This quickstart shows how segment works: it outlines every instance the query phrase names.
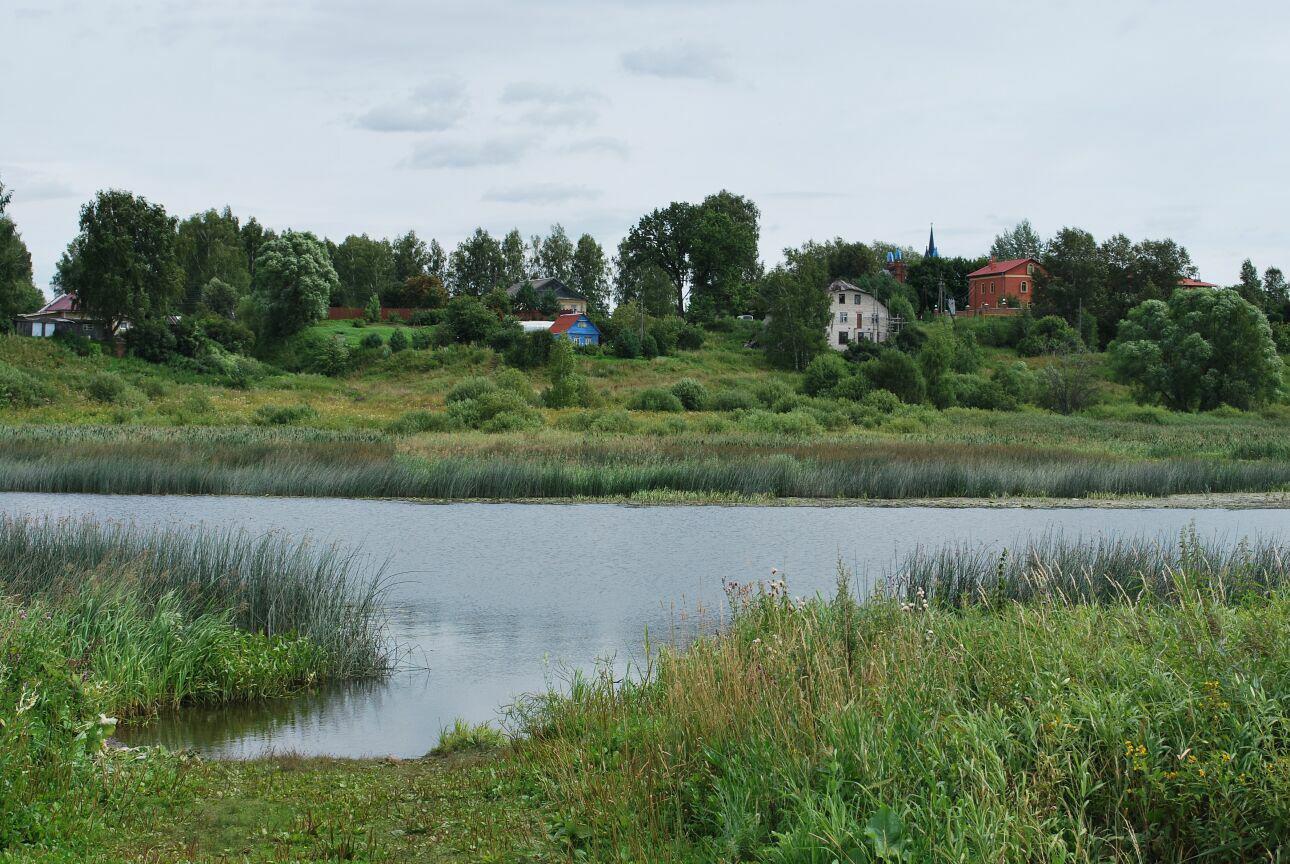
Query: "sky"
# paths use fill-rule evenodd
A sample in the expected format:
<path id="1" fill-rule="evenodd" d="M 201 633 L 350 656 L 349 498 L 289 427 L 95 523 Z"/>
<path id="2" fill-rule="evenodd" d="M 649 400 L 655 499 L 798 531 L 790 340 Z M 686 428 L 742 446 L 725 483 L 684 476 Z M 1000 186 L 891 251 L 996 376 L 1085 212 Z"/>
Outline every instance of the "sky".
<path id="1" fill-rule="evenodd" d="M 271 227 L 312 230 L 338 241 L 350 233 L 392 237 L 411 229 L 450 248 L 480 225 L 499 235 L 516 226 L 527 237 L 560 222 L 573 237 L 587 231 L 611 249 L 641 214 L 675 200 L 696 201 L 723 188 L 751 197 L 762 209 L 762 259 L 772 266 L 784 248 L 815 239 L 882 240 L 923 249 L 932 222 L 941 255 L 985 255 L 994 235 L 1027 217 L 1044 237 L 1073 224 L 1099 237 L 1173 238 L 1187 247 L 1203 278 L 1232 284 L 1243 259 L 1290 269 L 1287 204 L 1290 175 L 1290 3 L 1171 0 L 820 2 L 816 0 L 549 0 L 115 2 L 111 0 L 0 0 L 0 178 L 14 192 L 10 211 L 32 252 L 38 286 L 45 287 L 76 228 L 79 209 L 99 188 L 128 188 L 181 217 L 224 204 Z"/>

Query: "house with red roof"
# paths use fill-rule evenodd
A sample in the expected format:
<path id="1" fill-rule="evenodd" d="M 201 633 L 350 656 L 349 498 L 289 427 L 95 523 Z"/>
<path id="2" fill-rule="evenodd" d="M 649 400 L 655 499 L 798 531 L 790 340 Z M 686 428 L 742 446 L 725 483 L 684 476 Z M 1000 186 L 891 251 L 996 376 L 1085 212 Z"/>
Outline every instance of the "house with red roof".
<path id="1" fill-rule="evenodd" d="M 977 312 L 984 312 L 1006 308 L 1019 308 L 1030 305 L 1034 295 L 1034 280 L 1037 273 L 1042 273 L 1042 269 L 1036 258 L 1026 258 L 997 261 L 992 258 L 987 265 L 968 274 L 968 309 Z"/>
<path id="2" fill-rule="evenodd" d="M 58 333 L 69 333 L 93 339 L 103 339 L 103 327 L 101 322 L 92 318 L 79 308 L 74 292 L 58 296 L 36 312 L 16 316 L 13 321 L 15 332 L 19 335 L 35 337 L 51 337 Z"/>
<path id="3" fill-rule="evenodd" d="M 1178 281 L 1177 285 L 1181 288 L 1213 288 L 1220 287 L 1213 283 L 1209 283 L 1198 279 L 1190 278 L 1183 278 Z"/>
<path id="4" fill-rule="evenodd" d="M 521 321 L 520 325 L 525 332 L 548 331 L 554 336 L 565 338 L 577 345 L 598 345 L 602 336 L 594 323 L 583 312 L 571 312 L 560 315 L 553 321 Z"/>

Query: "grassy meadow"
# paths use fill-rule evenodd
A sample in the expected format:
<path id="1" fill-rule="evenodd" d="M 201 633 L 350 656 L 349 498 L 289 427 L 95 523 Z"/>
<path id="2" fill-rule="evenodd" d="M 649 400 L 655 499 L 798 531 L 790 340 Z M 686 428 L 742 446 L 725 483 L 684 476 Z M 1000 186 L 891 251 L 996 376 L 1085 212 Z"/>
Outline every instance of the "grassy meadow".
<path id="1" fill-rule="evenodd" d="M 945 548 L 915 552 L 881 576 L 879 593 L 860 601 L 841 568 L 835 596 L 795 599 L 784 583 L 728 584 L 729 610 L 717 632 L 686 645 L 656 646 L 625 679 L 609 673 L 575 676 L 555 691 L 522 698 L 509 711 L 508 734 L 461 725 L 446 731 L 441 748 L 421 760 L 308 760 L 284 754 L 246 762 L 209 762 L 155 750 L 100 750 L 93 712 L 116 686 L 98 664 L 78 686 L 56 673 L 79 654 L 29 622 L 45 617 L 44 606 L 6 607 L 0 626 L 5 645 L 41 645 L 40 699 L 4 677 L 6 702 L 34 706 L 9 717 L 1 733 L 28 743 L 21 785 L 8 782 L 0 860 L 28 861 L 711 862 L 1043 862 L 1283 860 L 1290 826 L 1290 548 L 1263 540 L 1221 547 L 1186 533 L 1175 542 L 1042 538 L 1018 549 Z M 31 715 L 48 720 L 60 714 L 85 718 L 63 732 L 70 755 L 54 756 L 57 736 L 38 737 Z M 58 634 L 81 625 L 51 605 Z"/>
<path id="2" fill-rule="evenodd" d="M 603 354 L 577 356 L 577 370 L 588 383 L 588 408 L 544 408 L 545 369 L 524 372 L 509 367 L 489 348 L 458 345 L 393 353 L 368 348 L 356 371 L 335 377 L 287 372 L 263 363 L 237 379 L 182 364 L 152 364 L 137 359 L 84 356 L 51 341 L 0 336 L 0 391 L 4 404 L 0 437 L 0 490 L 378 496 L 445 498 L 634 498 L 641 500 L 763 500 L 784 498 L 1089 497 L 1284 491 L 1290 486 L 1290 410 L 1278 404 L 1256 413 L 1227 410 L 1185 415 L 1133 404 L 1124 388 L 1102 380 L 1100 403 L 1068 416 L 1028 406 L 1010 411 L 912 405 L 881 397 L 854 401 L 803 395 L 802 376 L 770 369 L 761 352 L 742 345 L 747 333 L 717 333 L 700 349 L 652 359 L 623 359 Z M 317 329 L 361 336 L 395 326 L 327 322 Z M 688 411 L 670 394 L 680 381 L 703 397 Z M 1009 349 L 985 348 L 986 363 L 1018 363 Z M 1052 360 L 1042 357 L 1025 361 L 1035 369 Z"/>

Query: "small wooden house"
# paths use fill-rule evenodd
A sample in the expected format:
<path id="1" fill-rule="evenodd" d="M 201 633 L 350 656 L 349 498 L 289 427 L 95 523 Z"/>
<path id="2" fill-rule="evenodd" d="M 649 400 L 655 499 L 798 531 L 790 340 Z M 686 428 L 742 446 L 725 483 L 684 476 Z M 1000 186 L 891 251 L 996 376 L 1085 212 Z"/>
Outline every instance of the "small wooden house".
<path id="1" fill-rule="evenodd" d="M 552 334 L 566 338 L 577 345 L 598 345 L 600 341 L 600 332 L 594 323 L 589 319 L 585 313 L 577 312 L 563 314 L 558 317 L 549 329 Z"/>
<path id="2" fill-rule="evenodd" d="M 542 307 L 549 312 L 553 311 L 561 313 L 586 313 L 588 303 L 587 298 L 555 277 L 541 277 L 515 283 L 506 288 L 506 292 L 512 300 L 517 302 L 516 316 L 522 320 L 539 320 L 542 316 L 542 312 L 535 308 L 517 308 L 522 305 L 526 294 L 530 303 L 536 300 L 549 299 L 552 307 Z"/>
<path id="3" fill-rule="evenodd" d="M 13 321 L 16 334 L 40 338 L 53 336 L 59 333 L 68 333 L 93 339 L 103 339 L 104 329 L 101 322 L 91 317 L 78 308 L 75 294 L 70 293 L 59 296 L 36 312 L 16 316 Z"/>

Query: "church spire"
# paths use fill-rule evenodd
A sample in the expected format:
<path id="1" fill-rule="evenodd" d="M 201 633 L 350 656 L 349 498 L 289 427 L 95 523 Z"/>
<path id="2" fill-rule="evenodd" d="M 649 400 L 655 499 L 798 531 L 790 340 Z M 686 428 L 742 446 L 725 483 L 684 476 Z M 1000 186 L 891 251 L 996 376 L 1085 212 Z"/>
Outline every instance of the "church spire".
<path id="1" fill-rule="evenodd" d="M 934 258 L 938 258 L 939 254 L 934 239 L 934 225 L 929 225 L 929 238 L 927 248 L 925 253 L 925 257 Z"/>

